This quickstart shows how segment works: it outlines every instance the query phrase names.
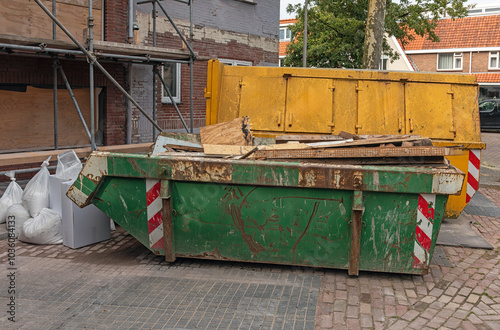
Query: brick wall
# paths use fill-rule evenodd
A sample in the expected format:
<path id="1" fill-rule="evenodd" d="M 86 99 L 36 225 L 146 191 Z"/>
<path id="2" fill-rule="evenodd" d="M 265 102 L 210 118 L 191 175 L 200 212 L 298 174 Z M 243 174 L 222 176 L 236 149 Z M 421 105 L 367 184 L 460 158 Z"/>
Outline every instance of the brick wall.
<path id="1" fill-rule="evenodd" d="M 417 66 L 419 71 L 437 72 L 437 56 L 436 52 L 431 54 L 411 54 L 410 56 L 411 58 Z M 472 52 L 472 63 L 470 72 L 488 72 L 489 52 Z M 470 52 L 463 52 L 462 55 L 462 70 L 460 71 L 455 70 L 445 71 L 439 70 L 439 72 L 458 72 L 469 73 L 470 59 Z"/>
<path id="2" fill-rule="evenodd" d="M 232 40 L 228 42 L 205 38 L 203 40 L 194 40 L 193 48 L 200 58 L 218 58 L 233 59 L 252 62 L 252 65 L 273 64 L 278 66 L 278 46 L 275 51 L 267 51 L 262 48 L 252 46 Z M 206 87 L 207 67 L 207 60 L 197 60 L 194 65 L 193 82 L 193 119 L 194 127 L 198 128 L 205 125 L 206 100 L 204 96 L 204 88 Z M 161 83 L 157 78 L 156 91 L 157 117 L 158 123 L 163 129 L 185 129 L 173 105 L 161 102 L 161 98 L 162 88 Z M 189 128 L 190 121 L 189 66 L 185 64 L 181 64 L 181 102 L 176 104 Z M 157 33 L 157 47 L 181 48 L 182 44 L 180 38 L 168 32 L 164 33 Z M 148 134 L 144 136 L 138 135 L 138 129 L 135 125 L 132 132 L 133 143 L 148 142 L 152 140 L 152 135 Z M 140 88 L 149 88 L 147 81 L 135 82 L 133 89 Z M 140 116 L 139 111 L 134 109 L 132 118 L 136 118 Z M 149 37 L 145 42 L 151 45 L 153 37 L 151 33 Z M 148 105 L 149 101 L 141 99 L 140 104 Z M 148 84 L 153 84 L 151 79 Z M 143 92 L 140 97 L 144 97 Z"/>
<path id="3" fill-rule="evenodd" d="M 105 23 L 104 26 L 104 37 L 106 41 L 125 43 L 129 42 L 128 41 L 128 0 L 106 0 L 104 6 Z"/>

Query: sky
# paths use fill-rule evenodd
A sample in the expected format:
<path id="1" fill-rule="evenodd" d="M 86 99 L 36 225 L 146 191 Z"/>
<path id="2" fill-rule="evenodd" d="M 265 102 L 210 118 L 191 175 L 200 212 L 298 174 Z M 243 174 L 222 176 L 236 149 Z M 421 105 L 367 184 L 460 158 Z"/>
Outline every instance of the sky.
<path id="1" fill-rule="evenodd" d="M 293 4 L 302 3 L 302 4 L 306 1 L 302 0 L 280 0 L 280 19 L 284 19 L 293 18 L 295 17 L 295 14 L 291 15 L 286 12 L 286 8 L 288 4 Z M 477 3 L 479 5 L 498 5 L 499 1 L 500 0 L 472 0 L 467 2 L 469 4 Z"/>

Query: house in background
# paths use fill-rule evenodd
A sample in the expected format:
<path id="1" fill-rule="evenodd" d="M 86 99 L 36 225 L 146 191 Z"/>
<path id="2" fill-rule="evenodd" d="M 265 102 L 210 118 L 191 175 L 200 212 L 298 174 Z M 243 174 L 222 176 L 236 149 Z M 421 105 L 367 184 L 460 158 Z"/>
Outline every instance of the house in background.
<path id="1" fill-rule="evenodd" d="M 478 13 L 472 12 L 472 16 L 455 20 L 444 18 L 440 20 L 435 31 L 440 38 L 440 42 L 433 42 L 418 36 L 404 47 L 404 51 L 417 71 L 452 73 L 465 73 L 475 75 L 480 86 L 479 99 L 494 98 L 500 98 L 500 7 L 498 8 L 477 8 Z"/>
<path id="2" fill-rule="evenodd" d="M 400 45 L 395 37 L 388 38 L 388 44 L 400 54 L 399 59 L 395 60 L 391 62 L 388 58 L 388 56 L 384 55 L 382 57 L 380 66 L 381 70 L 408 71 L 413 71 L 413 68 L 407 57 L 404 54 L 402 49 Z M 297 19 L 280 19 L 279 42 L 279 56 L 280 66 L 282 66 L 282 62 L 286 55 L 287 45 L 292 41 L 293 37 L 291 31 L 289 27 L 295 23 Z"/>
<path id="3" fill-rule="evenodd" d="M 279 66 L 282 66 L 282 62 L 283 60 L 286 56 L 286 51 L 287 45 L 291 42 L 292 38 L 292 34 L 290 29 L 289 26 L 295 24 L 296 20 L 297 19 L 282 19 L 281 21 L 280 19 L 279 34 Z"/>

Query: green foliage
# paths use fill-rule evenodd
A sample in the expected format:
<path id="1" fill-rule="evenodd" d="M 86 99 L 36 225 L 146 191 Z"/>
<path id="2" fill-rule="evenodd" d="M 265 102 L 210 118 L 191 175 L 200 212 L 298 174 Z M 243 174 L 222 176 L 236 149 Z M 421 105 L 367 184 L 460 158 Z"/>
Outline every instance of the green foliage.
<path id="1" fill-rule="evenodd" d="M 308 10 L 307 66 L 339 68 L 362 68 L 363 46 L 368 9 L 368 0 L 310 0 Z M 405 45 L 417 35 L 426 37 L 434 41 L 440 41 L 434 31 L 437 25 L 437 20 L 446 13 L 447 17 L 456 18 L 465 17 L 470 6 L 465 5 L 466 0 L 401 0 L 397 2 L 387 1 L 385 24 L 385 38 L 395 36 Z M 304 25 L 304 7 L 299 4 L 294 6 L 289 5 L 287 9 L 289 13 L 296 13 L 297 22 L 290 27 L 294 40 L 288 45 L 286 57 L 283 62 L 283 66 L 302 66 L 303 37 Z M 398 59 L 398 54 L 393 52 L 385 39 L 383 44 L 384 52 L 391 61 Z"/>

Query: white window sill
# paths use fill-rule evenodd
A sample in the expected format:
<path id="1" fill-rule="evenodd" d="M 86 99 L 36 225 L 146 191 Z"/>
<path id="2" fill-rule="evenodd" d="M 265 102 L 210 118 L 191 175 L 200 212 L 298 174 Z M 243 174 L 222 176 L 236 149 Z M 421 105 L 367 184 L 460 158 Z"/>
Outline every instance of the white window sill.
<path id="1" fill-rule="evenodd" d="M 237 1 L 245 3 L 252 5 L 256 5 L 257 4 L 253 1 L 255 0 L 235 0 Z"/>

